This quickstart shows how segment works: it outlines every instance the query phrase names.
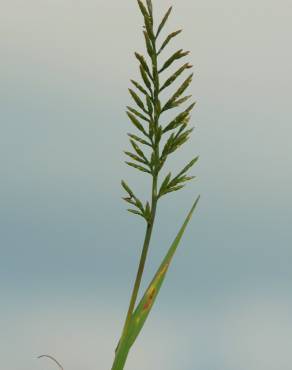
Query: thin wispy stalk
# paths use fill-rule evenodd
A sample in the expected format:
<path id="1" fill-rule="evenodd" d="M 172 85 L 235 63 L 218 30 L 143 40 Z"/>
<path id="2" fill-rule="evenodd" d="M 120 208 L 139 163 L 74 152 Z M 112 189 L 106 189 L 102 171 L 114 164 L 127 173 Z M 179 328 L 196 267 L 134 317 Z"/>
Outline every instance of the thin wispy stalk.
<path id="1" fill-rule="evenodd" d="M 38 356 L 38 359 L 45 358 L 47 358 L 51 360 L 58 366 L 60 370 L 64 370 L 63 367 L 53 356 L 49 355 L 42 355 Z"/>
<path id="2" fill-rule="evenodd" d="M 198 197 L 178 234 L 139 303 L 136 302 L 143 274 L 156 217 L 157 204 L 161 198 L 168 194 L 182 189 L 187 182 L 195 178 L 187 173 L 197 161 L 198 157 L 194 158 L 186 163 L 183 168 L 174 175 L 170 172 L 161 180 L 161 170 L 165 167 L 170 156 L 185 144 L 189 139 L 193 128 L 189 126 L 191 112 L 195 105 L 195 101 L 183 108 L 184 104 L 191 99 L 191 95 L 184 95 L 193 80 L 193 73 L 187 75 L 166 100 L 162 101 L 161 92 L 166 93 L 173 84 L 181 78 L 185 72 L 192 68 L 191 64 L 185 62 L 173 72 L 169 72 L 173 66 L 189 55 L 189 51 L 179 50 L 167 57 L 162 56 L 166 51 L 168 45 L 181 33 L 181 29 L 162 36 L 168 19 L 172 11 L 172 6 L 168 9 L 161 21 L 155 27 L 152 0 L 143 1 L 137 0 L 143 19 L 143 34 L 145 43 L 146 55 L 136 52 L 135 56 L 139 63 L 139 78 L 131 81 L 132 85 L 129 91 L 133 105 L 127 107 L 127 115 L 133 127 L 133 132 L 128 133 L 130 140 L 131 150 L 124 151 L 127 157 L 126 164 L 132 168 L 146 174 L 151 177 L 151 187 L 149 200 L 141 201 L 134 190 L 122 179 L 122 186 L 125 192 L 124 200 L 130 205 L 129 212 L 144 219 L 146 227 L 142 251 L 121 336 L 115 352 L 115 356 L 112 370 L 120 370 L 124 368 L 129 351 L 140 332 L 156 298 L 170 263 L 188 223 L 200 198 Z M 174 118 L 169 121 L 164 121 L 164 112 L 179 108 L 180 112 L 175 114 Z"/>

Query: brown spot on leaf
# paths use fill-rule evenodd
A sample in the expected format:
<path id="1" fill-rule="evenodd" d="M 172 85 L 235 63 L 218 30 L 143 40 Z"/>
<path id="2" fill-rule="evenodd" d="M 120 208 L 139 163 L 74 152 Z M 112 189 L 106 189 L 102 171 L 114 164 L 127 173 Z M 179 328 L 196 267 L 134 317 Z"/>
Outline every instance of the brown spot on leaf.
<path id="1" fill-rule="evenodd" d="M 156 288 L 152 286 L 153 287 L 150 287 L 148 292 L 147 294 L 147 298 L 145 303 L 143 307 L 143 310 L 145 310 L 149 309 L 153 301 L 154 296 L 156 291 Z"/>

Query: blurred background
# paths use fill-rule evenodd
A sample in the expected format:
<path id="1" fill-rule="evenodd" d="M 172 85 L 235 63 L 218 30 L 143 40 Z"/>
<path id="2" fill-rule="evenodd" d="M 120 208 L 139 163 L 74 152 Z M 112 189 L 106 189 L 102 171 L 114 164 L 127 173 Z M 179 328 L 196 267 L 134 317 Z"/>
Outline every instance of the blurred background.
<path id="1" fill-rule="evenodd" d="M 142 19 L 135 1 L 10 0 L 1 2 L 0 27 L 0 112 L 0 173 L 1 177 L 0 194 L 0 348 L 1 368 L 8 370 L 51 370 L 57 367 L 47 359 L 36 360 L 37 355 L 48 353 L 56 357 L 67 370 L 105 370 L 111 368 L 113 352 L 121 330 L 137 267 L 144 230 L 143 220 L 126 213 L 119 180 L 125 178 L 142 199 L 149 199 L 149 178 L 125 166 L 122 151 L 128 147 L 127 131 L 133 130 L 125 114 L 125 106 L 131 102 L 127 90 L 130 78 L 138 78 L 138 68 L 133 52 L 145 52 L 142 31 Z M 290 370 L 292 366 L 291 351 L 292 332 L 291 251 L 292 186 L 291 109 L 292 76 L 291 27 L 292 10 L 290 1 L 252 0 L 241 1 L 183 0 L 153 0 L 157 19 L 161 18 L 169 5 L 174 5 L 174 10 L 163 35 L 182 27 L 184 31 L 162 55 L 166 58 L 176 49 L 192 50 L 188 60 L 194 65 L 194 82 L 190 90 L 197 102 L 192 119 L 195 129 L 192 139 L 169 163 L 169 168 L 178 170 L 196 155 L 200 155 L 200 162 L 191 172 L 198 177 L 184 189 L 161 200 L 142 288 L 147 285 L 180 226 L 195 197 L 201 193 L 201 201 L 184 237 L 150 317 L 128 360 L 126 370 Z"/>

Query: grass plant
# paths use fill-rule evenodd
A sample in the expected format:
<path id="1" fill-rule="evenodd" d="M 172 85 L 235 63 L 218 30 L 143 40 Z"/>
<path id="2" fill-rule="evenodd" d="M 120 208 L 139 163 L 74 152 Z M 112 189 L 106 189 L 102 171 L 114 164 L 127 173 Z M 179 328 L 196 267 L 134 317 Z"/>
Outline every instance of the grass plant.
<path id="1" fill-rule="evenodd" d="M 168 76 L 163 77 L 176 62 L 187 56 L 190 52 L 180 49 L 161 62 L 165 50 L 168 45 L 182 30 L 173 31 L 165 37 L 161 36 L 172 10 L 171 6 L 156 28 L 155 28 L 152 0 L 143 1 L 137 0 L 144 21 L 143 32 L 148 57 L 136 52 L 135 56 L 138 61 L 141 81 L 131 80 L 132 86 L 129 90 L 135 107 L 127 106 L 127 114 L 136 132 L 128 134 L 132 150 L 124 152 L 129 159 L 126 164 L 152 178 L 151 198 L 143 203 L 128 184 L 123 179 L 122 186 L 126 194 L 123 199 L 130 205 L 128 211 L 143 218 L 146 223 L 146 230 L 141 255 L 129 305 L 120 339 L 115 351 L 115 355 L 112 370 L 120 370 L 124 368 L 129 351 L 140 333 L 158 294 L 172 259 L 187 225 L 197 205 L 199 198 L 197 198 L 178 233 L 156 273 L 138 304 L 136 303 L 155 221 L 157 205 L 160 199 L 170 193 L 182 189 L 188 181 L 195 177 L 188 175 L 189 170 L 197 162 L 198 157 L 193 158 L 174 176 L 170 171 L 161 182 L 159 176 L 169 157 L 188 141 L 193 128 L 189 127 L 190 115 L 195 103 L 193 102 L 173 117 L 169 122 L 162 124 L 163 114 L 170 110 L 179 108 L 190 99 L 192 95 L 184 95 L 192 80 L 193 73 L 188 74 L 176 90 L 162 103 L 161 94 L 167 89 L 193 66 L 186 62 Z"/>

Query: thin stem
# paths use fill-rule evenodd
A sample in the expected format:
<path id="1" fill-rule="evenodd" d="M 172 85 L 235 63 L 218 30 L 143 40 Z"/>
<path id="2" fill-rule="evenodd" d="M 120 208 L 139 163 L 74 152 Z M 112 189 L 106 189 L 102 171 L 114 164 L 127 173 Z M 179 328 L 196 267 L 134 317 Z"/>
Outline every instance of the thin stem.
<path id="1" fill-rule="evenodd" d="M 112 367 L 112 369 L 110 370 L 120 370 L 124 369 L 125 364 L 127 359 L 128 354 L 130 349 L 129 346 L 128 347 L 124 341 L 122 344 L 120 340 L 118 347 L 119 345 L 119 349 L 116 353 Z"/>
<path id="2" fill-rule="evenodd" d="M 62 366 L 53 356 L 49 355 L 41 355 L 37 357 L 39 358 L 37 359 L 43 358 L 45 357 L 50 359 L 56 363 L 61 370 L 63 370 L 63 367 Z"/>
<path id="3" fill-rule="evenodd" d="M 143 246 L 141 254 L 138 268 L 134 285 L 125 321 L 120 341 L 116 349 L 116 353 L 113 365 L 111 370 L 123 370 L 130 348 L 127 342 L 128 338 L 127 336 L 129 325 L 130 325 L 136 302 L 143 274 L 148 252 L 154 224 L 158 199 L 158 191 L 157 187 L 158 183 L 159 163 L 159 146 L 158 131 L 160 111 L 158 110 L 159 94 L 159 75 L 157 65 L 157 61 L 156 40 L 154 39 L 152 43 L 154 54 L 152 58 L 152 69 L 153 73 L 152 80 L 154 88 L 153 94 L 151 94 L 153 105 L 153 118 L 151 114 L 150 121 L 154 122 L 154 137 L 149 136 L 151 140 L 155 161 L 152 170 L 153 180 L 152 178 L 151 213 L 150 219 L 147 224 Z M 153 30 L 153 22 L 152 24 L 152 32 Z"/>
<path id="4" fill-rule="evenodd" d="M 132 314 L 134 310 L 135 305 L 139 289 L 141 282 L 148 251 L 152 233 L 155 218 L 157 202 L 157 176 L 153 177 L 152 190 L 151 218 L 147 226 L 143 246 L 139 264 L 137 273 L 132 293 L 128 310 L 123 330 L 122 337 L 126 332 L 131 319 Z"/>
<path id="5" fill-rule="evenodd" d="M 111 370 L 122 370 L 124 367 L 130 348 L 127 344 L 127 332 L 132 316 L 135 306 L 136 301 L 142 278 L 143 273 L 148 251 L 152 233 L 155 218 L 157 203 L 157 176 L 153 176 L 152 192 L 151 219 L 147 225 L 144 242 L 141 255 L 138 269 L 132 293 L 128 310 L 124 326 L 122 333 L 121 338 L 116 349 L 116 353 L 113 365 Z"/>

